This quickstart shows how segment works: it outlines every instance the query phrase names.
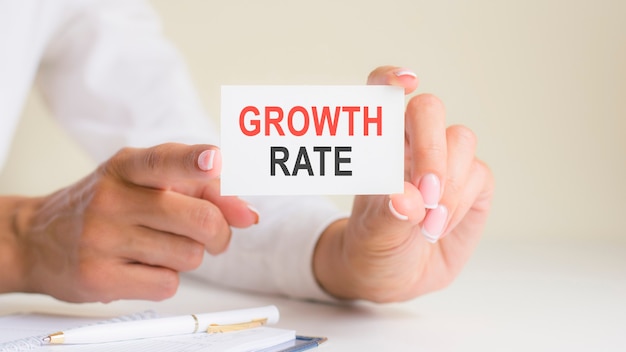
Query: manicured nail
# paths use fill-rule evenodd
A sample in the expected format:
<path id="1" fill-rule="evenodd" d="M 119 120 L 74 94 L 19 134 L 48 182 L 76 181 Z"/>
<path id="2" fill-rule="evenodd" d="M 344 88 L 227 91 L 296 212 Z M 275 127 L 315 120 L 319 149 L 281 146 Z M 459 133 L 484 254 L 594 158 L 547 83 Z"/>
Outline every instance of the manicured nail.
<path id="1" fill-rule="evenodd" d="M 441 190 L 441 186 L 439 178 L 434 174 L 430 173 L 423 176 L 421 180 L 418 188 L 421 194 L 425 204 L 425 208 L 429 209 L 433 209 L 437 208 L 440 197 Z"/>
<path id="2" fill-rule="evenodd" d="M 216 151 L 214 150 L 206 150 L 201 153 L 198 158 L 198 166 L 201 170 L 205 171 L 209 171 L 213 169 L 213 167 L 214 159 Z"/>
<path id="3" fill-rule="evenodd" d="M 398 212 L 394 207 L 391 199 L 390 199 L 388 204 L 390 212 L 399 220 L 403 221 L 407 221 L 409 218 L 409 217 Z"/>
<path id="4" fill-rule="evenodd" d="M 259 223 L 260 215 L 259 211 L 255 208 L 252 206 L 248 204 L 247 207 L 250 211 L 254 213 L 255 217 L 255 221 L 254 224 L 258 224 Z"/>
<path id="5" fill-rule="evenodd" d="M 417 75 L 412 71 L 408 69 L 403 68 L 392 72 L 398 77 L 405 76 L 409 76 L 415 78 L 417 78 Z"/>
<path id="6" fill-rule="evenodd" d="M 435 208 L 430 210 L 429 210 L 425 217 L 421 231 L 423 235 L 429 242 L 434 243 L 438 240 L 442 233 L 448 217 L 448 209 L 444 205 L 440 205 Z"/>

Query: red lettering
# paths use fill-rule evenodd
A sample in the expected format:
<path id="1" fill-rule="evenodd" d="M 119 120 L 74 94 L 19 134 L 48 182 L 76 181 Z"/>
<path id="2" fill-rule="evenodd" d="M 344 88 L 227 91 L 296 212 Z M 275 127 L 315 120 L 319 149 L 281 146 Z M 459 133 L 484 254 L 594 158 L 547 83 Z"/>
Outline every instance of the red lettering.
<path id="1" fill-rule="evenodd" d="M 260 131 L 261 126 L 260 125 L 260 119 L 251 119 L 250 124 L 254 129 L 247 129 L 245 122 L 245 115 L 249 112 L 253 113 L 255 116 L 259 116 L 260 112 L 256 107 L 252 106 L 247 106 L 240 112 L 239 122 L 240 128 L 243 134 L 247 136 L 253 136 L 257 135 Z"/>
<path id="2" fill-rule="evenodd" d="M 369 113 L 369 109 L 366 105 L 364 108 L 364 115 L 363 113 L 364 118 L 363 122 L 364 126 L 364 136 L 368 136 L 369 134 L 369 125 L 370 123 L 374 123 L 376 124 L 377 134 L 379 137 L 382 133 L 382 108 L 383 107 L 379 106 L 376 108 L 377 112 L 377 116 L 373 117 L 370 117 L 368 113 Z"/>
<path id="3" fill-rule="evenodd" d="M 354 113 L 360 111 L 360 107 L 356 106 L 344 106 L 341 111 L 348 112 L 349 116 L 348 126 L 349 136 L 353 136 L 354 134 Z"/>
<path id="4" fill-rule="evenodd" d="M 314 123 L 317 136 L 321 136 L 323 133 L 325 123 L 327 122 L 330 135 L 335 137 L 337 128 L 338 120 L 340 112 L 340 107 L 335 107 L 334 117 L 331 122 L 330 109 L 328 106 L 324 106 L 322 109 L 321 115 L 318 115 L 318 110 L 316 106 L 312 107 L 312 111 L 314 119 Z"/>
<path id="5" fill-rule="evenodd" d="M 280 124 L 283 118 L 283 111 L 281 107 L 273 106 L 266 106 L 265 109 L 265 135 L 268 136 L 270 135 L 270 125 L 273 125 L 280 136 L 284 136 L 284 132 Z M 271 112 L 274 112 L 278 115 L 275 117 L 271 117 Z"/>
<path id="6" fill-rule="evenodd" d="M 300 106 L 296 106 L 289 110 L 288 117 L 288 128 L 292 135 L 296 136 L 300 136 L 305 135 L 307 131 L 309 126 L 309 115 L 307 111 L 304 107 Z M 295 129 L 293 122 L 294 114 L 298 112 L 301 113 L 303 117 L 303 127 L 299 130 Z"/>
<path id="7" fill-rule="evenodd" d="M 299 137 L 307 134 L 312 121 L 314 125 L 316 136 L 328 135 L 336 136 L 339 128 L 342 134 L 349 136 L 355 136 L 355 117 L 360 123 L 361 113 L 363 118 L 363 130 L 358 132 L 369 137 L 371 125 L 375 125 L 377 137 L 382 135 L 382 106 L 375 107 L 376 113 L 370 117 L 370 107 L 366 106 L 315 106 L 307 107 L 298 105 L 290 108 L 286 114 L 281 106 L 266 106 L 261 108 L 253 106 L 247 106 L 242 109 L 239 116 L 239 128 L 245 136 L 255 136 L 263 133 L 266 137 L 274 133 L 280 136 L 285 136 L 285 126 L 290 135 Z M 263 117 L 261 117 L 260 109 L 263 109 Z"/>

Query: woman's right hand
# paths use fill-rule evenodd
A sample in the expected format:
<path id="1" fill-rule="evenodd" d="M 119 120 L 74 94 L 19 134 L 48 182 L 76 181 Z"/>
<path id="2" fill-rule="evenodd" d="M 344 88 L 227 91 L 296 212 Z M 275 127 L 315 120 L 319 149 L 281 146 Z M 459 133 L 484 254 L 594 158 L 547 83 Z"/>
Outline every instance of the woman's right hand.
<path id="1" fill-rule="evenodd" d="M 81 181 L 44 198 L 4 197 L 0 199 L 3 210 L 0 237 L 3 241 L 0 253 L 13 261 L 5 263 L 5 269 L 16 274 L 0 273 L 0 292 L 32 292 L 48 294 L 62 300 L 74 302 L 100 301 L 107 302 L 119 299 L 139 299 L 160 300 L 170 297 L 176 292 L 179 282 L 178 273 L 195 269 L 201 264 L 205 250 L 212 254 L 220 253 L 227 248 L 231 235 L 230 226 L 247 227 L 258 222 L 258 214 L 237 197 L 220 197 L 219 175 L 221 163 L 219 148 L 208 145 L 163 144 L 152 148 L 143 149 L 125 148 Z"/>

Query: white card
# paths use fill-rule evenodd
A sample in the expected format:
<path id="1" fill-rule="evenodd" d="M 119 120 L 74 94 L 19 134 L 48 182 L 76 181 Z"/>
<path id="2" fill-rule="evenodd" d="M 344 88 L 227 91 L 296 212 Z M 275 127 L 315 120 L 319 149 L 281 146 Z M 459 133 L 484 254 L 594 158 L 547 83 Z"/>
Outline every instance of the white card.
<path id="1" fill-rule="evenodd" d="M 403 192 L 404 158 L 404 91 L 402 87 L 382 86 L 221 86 L 221 146 L 222 158 L 221 195 L 294 195 L 387 194 Z"/>

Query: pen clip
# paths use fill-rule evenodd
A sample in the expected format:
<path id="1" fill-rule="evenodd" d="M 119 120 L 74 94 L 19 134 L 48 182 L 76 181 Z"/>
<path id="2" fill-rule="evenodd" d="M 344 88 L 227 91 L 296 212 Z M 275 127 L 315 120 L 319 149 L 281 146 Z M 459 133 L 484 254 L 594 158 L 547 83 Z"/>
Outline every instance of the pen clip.
<path id="1" fill-rule="evenodd" d="M 253 328 L 262 326 L 266 324 L 268 319 L 266 317 L 261 319 L 253 319 L 252 321 L 248 322 L 233 324 L 222 325 L 216 324 L 211 324 L 207 329 L 206 333 L 219 333 L 235 331 Z"/>

